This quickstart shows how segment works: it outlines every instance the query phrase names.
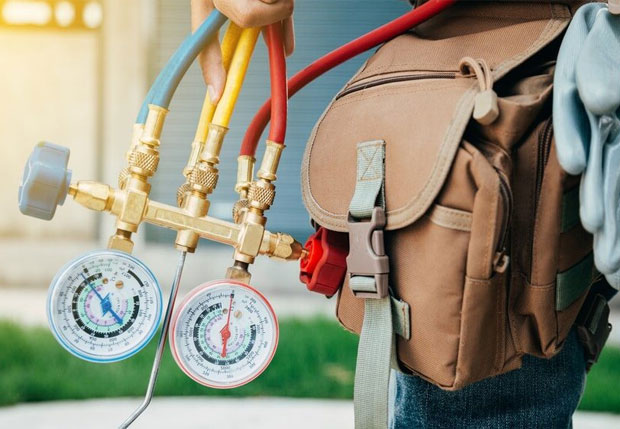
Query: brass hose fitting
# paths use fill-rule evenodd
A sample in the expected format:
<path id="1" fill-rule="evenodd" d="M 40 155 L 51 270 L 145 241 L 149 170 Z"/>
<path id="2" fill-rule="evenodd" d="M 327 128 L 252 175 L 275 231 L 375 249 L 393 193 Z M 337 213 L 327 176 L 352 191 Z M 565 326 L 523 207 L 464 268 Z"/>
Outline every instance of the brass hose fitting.
<path id="1" fill-rule="evenodd" d="M 159 161 L 159 150 L 161 133 L 166 115 L 168 111 L 160 106 L 149 105 L 149 112 L 141 136 L 135 144 L 132 143 L 132 147 L 128 153 L 127 158 L 129 169 L 129 174 L 142 176 L 144 182 L 156 172 Z"/>
<path id="2" fill-rule="evenodd" d="M 197 162 L 200 154 L 204 146 L 204 141 L 194 140 L 191 145 L 190 154 L 188 161 L 186 165 L 183 170 L 183 175 L 187 178 L 191 170 L 193 169 Z"/>
<path id="3" fill-rule="evenodd" d="M 216 186 L 219 176 L 218 163 L 223 141 L 228 128 L 211 123 L 208 126 L 207 135 L 196 162 L 187 174 L 186 181 L 177 192 L 177 203 L 188 215 L 196 217 L 206 216 L 210 205 L 207 196 L 212 193 Z M 177 234 L 175 245 L 178 249 L 189 252 L 194 252 L 200 238 L 198 234 L 189 230 L 180 230 Z"/>
<path id="4" fill-rule="evenodd" d="M 210 123 L 208 126 L 207 136 L 202 150 L 198 159 L 199 162 L 205 162 L 214 165 L 219 164 L 219 157 L 225 136 L 228 130 L 227 127 Z"/>
<path id="5" fill-rule="evenodd" d="M 257 175 L 259 179 L 250 183 L 247 193 L 248 209 L 242 213 L 240 225 L 241 227 L 240 244 L 236 249 L 233 257 L 235 261 L 247 263 L 253 263 L 255 256 L 260 252 L 256 249 L 258 240 L 262 243 L 265 238 L 265 225 L 267 220 L 263 213 L 273 204 L 275 196 L 275 186 L 272 182 L 277 178 L 276 174 L 282 150 L 285 146 L 268 140 L 266 150 L 262 160 L 261 167 Z M 271 256 L 275 248 L 269 247 Z"/>
<path id="6" fill-rule="evenodd" d="M 251 183 L 248 192 L 249 207 L 262 215 L 265 210 L 268 210 L 273 203 L 275 196 L 275 186 L 272 182 L 277 179 L 276 173 L 278 168 L 282 152 L 285 146 L 269 140 L 266 143 L 266 149 L 261 164 L 261 166 L 257 174 L 258 180 Z"/>
<path id="7" fill-rule="evenodd" d="M 249 284 L 251 279 L 251 275 L 248 270 L 249 264 L 244 262 L 235 261 L 233 265 L 227 269 L 226 274 L 227 279 L 239 281 L 243 283 Z"/>
<path id="8" fill-rule="evenodd" d="M 279 164 L 282 152 L 286 146 L 267 139 L 265 152 L 261 164 L 261 166 L 257 174 L 258 177 L 271 182 L 276 180 L 276 174 Z"/>
<path id="9" fill-rule="evenodd" d="M 140 139 L 144 130 L 144 124 L 134 124 L 133 129 L 132 137 L 130 147 L 126 155 L 127 162 L 129 159 L 129 154 L 133 152 L 135 148 L 139 145 Z M 124 189 L 127 181 L 130 175 L 129 169 L 128 165 L 120 171 L 118 179 L 118 185 L 120 189 Z"/>
<path id="10" fill-rule="evenodd" d="M 235 223 L 241 223 L 245 213 L 249 207 L 248 192 L 252 183 L 254 171 L 255 159 L 254 157 L 247 155 L 242 155 L 237 158 L 237 178 L 234 190 L 239 194 L 239 200 L 233 205 L 232 212 L 232 216 Z"/>
<path id="11" fill-rule="evenodd" d="M 270 233 L 265 235 L 267 235 L 267 239 L 269 243 L 269 253 L 270 257 L 284 261 L 297 260 L 305 256 L 307 252 L 300 243 L 296 241 L 293 237 L 287 234 L 279 233 Z"/>
<path id="12" fill-rule="evenodd" d="M 110 237 L 108 243 L 108 248 L 119 250 L 127 253 L 131 253 L 133 249 L 134 244 L 131 238 L 131 233 L 127 231 L 121 229 L 117 229 L 115 234 Z"/>
<path id="13" fill-rule="evenodd" d="M 273 203 L 275 198 L 275 185 L 265 180 L 261 180 L 251 183 L 248 193 L 249 206 L 260 210 L 265 211 L 269 209 Z"/>
<path id="14" fill-rule="evenodd" d="M 127 154 L 127 167 L 120 172 L 119 179 L 119 190 L 111 193 L 112 207 L 104 208 L 117 214 L 116 231 L 109 240 L 107 247 L 131 253 L 133 246 L 130 235 L 137 231 L 142 219 L 148 203 L 148 198 L 151 187 L 147 180 L 156 173 L 159 161 L 159 153 L 160 139 L 165 118 L 168 110 L 159 106 L 149 105 L 149 112 L 144 125 L 136 124 L 134 128 L 130 148 Z M 88 190 L 83 190 L 74 196 L 78 202 L 81 196 L 89 195 Z M 92 204 L 86 206 L 98 210 L 104 210 L 101 208 L 93 208 Z M 111 192 L 109 186 L 107 191 Z"/>
<path id="15" fill-rule="evenodd" d="M 192 153 L 184 172 L 186 178 L 186 182 L 180 186 L 177 192 L 177 202 L 179 207 L 183 206 L 184 199 L 193 191 L 205 196 L 213 192 L 217 184 L 219 176 L 219 171 L 217 167 L 224 138 L 228 130 L 228 128 L 211 123 L 208 126 L 207 136 L 203 145 L 200 141 L 198 145 L 192 144 Z M 195 154 L 193 153 L 194 149 L 200 150 Z"/>

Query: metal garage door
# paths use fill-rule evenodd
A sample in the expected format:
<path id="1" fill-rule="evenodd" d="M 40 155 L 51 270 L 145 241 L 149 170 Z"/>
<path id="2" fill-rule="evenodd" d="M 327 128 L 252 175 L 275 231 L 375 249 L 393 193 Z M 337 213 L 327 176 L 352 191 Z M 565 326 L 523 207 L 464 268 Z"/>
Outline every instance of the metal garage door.
<path id="1" fill-rule="evenodd" d="M 301 201 L 299 177 L 300 165 L 306 140 L 314 124 L 331 98 L 366 59 L 366 55 L 344 64 L 304 89 L 291 100 L 286 149 L 279 169 L 276 202 L 269 214 L 269 229 L 289 232 L 303 242 L 310 231 L 307 215 Z M 289 76 L 326 52 L 394 18 L 408 9 L 408 4 L 401 0 L 297 0 L 295 13 L 297 41 L 296 51 L 287 63 Z M 153 181 L 152 198 L 175 205 L 176 188 L 183 182 L 181 171 L 186 161 L 205 91 L 198 68 L 194 65 L 177 91 L 163 135 L 161 148 L 162 158 L 158 173 Z M 231 207 L 237 196 L 233 190 L 236 172 L 236 157 L 245 128 L 258 108 L 269 94 L 268 64 L 264 43 L 260 39 L 223 148 L 220 181 L 212 199 L 210 215 L 230 219 Z M 189 30 L 189 0 L 158 0 L 158 30 L 153 46 L 152 78 L 156 74 Z M 174 234 L 159 228 L 147 228 L 147 239 L 157 241 L 173 240 Z M 262 157 L 262 147 L 256 159 Z"/>

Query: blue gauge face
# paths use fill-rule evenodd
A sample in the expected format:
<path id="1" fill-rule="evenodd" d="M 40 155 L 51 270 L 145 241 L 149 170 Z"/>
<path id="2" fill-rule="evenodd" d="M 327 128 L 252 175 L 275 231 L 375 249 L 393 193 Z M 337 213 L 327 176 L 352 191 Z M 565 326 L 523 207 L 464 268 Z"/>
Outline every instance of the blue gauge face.
<path id="1" fill-rule="evenodd" d="M 160 322 L 162 314 L 162 296 L 158 282 L 148 268 L 137 259 L 125 253 L 109 250 L 90 252 L 70 262 L 57 274 L 50 286 L 48 298 L 48 317 L 51 329 L 59 343 L 74 355 L 86 360 L 96 362 L 115 362 L 133 355 L 145 346 L 153 336 Z"/>

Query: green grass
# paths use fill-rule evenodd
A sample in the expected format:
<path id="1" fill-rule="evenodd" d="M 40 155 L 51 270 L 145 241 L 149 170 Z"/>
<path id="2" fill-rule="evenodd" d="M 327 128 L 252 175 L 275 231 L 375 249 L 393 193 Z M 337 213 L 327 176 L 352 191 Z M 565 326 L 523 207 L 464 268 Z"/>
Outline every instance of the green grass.
<path id="1" fill-rule="evenodd" d="M 599 361 L 593 367 L 588 377 L 585 393 L 579 407 L 581 410 L 608 412 L 620 414 L 620 349 L 607 346 L 603 351 Z"/>
<path id="2" fill-rule="evenodd" d="M 137 355 L 125 361 L 113 364 L 92 364 L 73 357 L 58 345 L 47 328 L 25 328 L 12 323 L 0 321 L 0 406 L 21 402 L 129 396 L 143 396 L 146 386 L 154 353 L 155 341 Z M 172 396 L 186 395 L 253 396 L 276 396 L 326 398 L 351 398 L 352 394 L 357 337 L 343 330 L 337 323 L 321 318 L 309 320 L 284 319 L 280 324 L 280 341 L 278 351 L 269 368 L 253 382 L 240 388 L 231 390 L 217 390 L 205 388 L 192 381 L 179 370 L 168 351 L 164 355 L 155 395 Z M 607 347 L 590 374 L 585 394 L 580 406 L 581 410 L 602 411 L 620 413 L 620 349 Z"/>
<path id="3" fill-rule="evenodd" d="M 26 328 L 10 323 L 0 321 L 0 405 L 6 405 L 20 402 L 129 396 L 142 396 L 146 388 L 156 344 L 155 340 L 139 353 L 131 358 L 121 362 L 109 364 L 98 364 L 86 362 L 74 357 L 60 347 L 46 328 Z M 165 396 L 192 395 L 247 396 L 275 396 L 329 398 L 350 398 L 352 394 L 357 337 L 326 318 L 300 321 L 288 319 L 280 322 L 280 340 L 278 350 L 269 368 L 253 382 L 240 388 L 229 390 L 217 390 L 206 388 L 189 379 L 177 366 L 168 349 L 164 354 L 155 394 Z"/>

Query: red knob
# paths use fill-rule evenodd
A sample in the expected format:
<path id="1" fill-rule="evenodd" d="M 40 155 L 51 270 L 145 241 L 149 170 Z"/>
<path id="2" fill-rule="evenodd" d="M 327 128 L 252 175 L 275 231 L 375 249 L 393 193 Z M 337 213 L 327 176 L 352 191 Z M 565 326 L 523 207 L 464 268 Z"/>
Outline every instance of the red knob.
<path id="1" fill-rule="evenodd" d="M 320 227 L 314 234 L 310 236 L 305 245 L 308 252 L 307 256 L 300 261 L 300 280 L 307 285 L 308 290 L 329 296 L 333 296 L 339 289 L 343 283 L 347 270 L 346 263 L 346 259 L 349 249 L 349 242 L 347 234 L 333 231 Z"/>

